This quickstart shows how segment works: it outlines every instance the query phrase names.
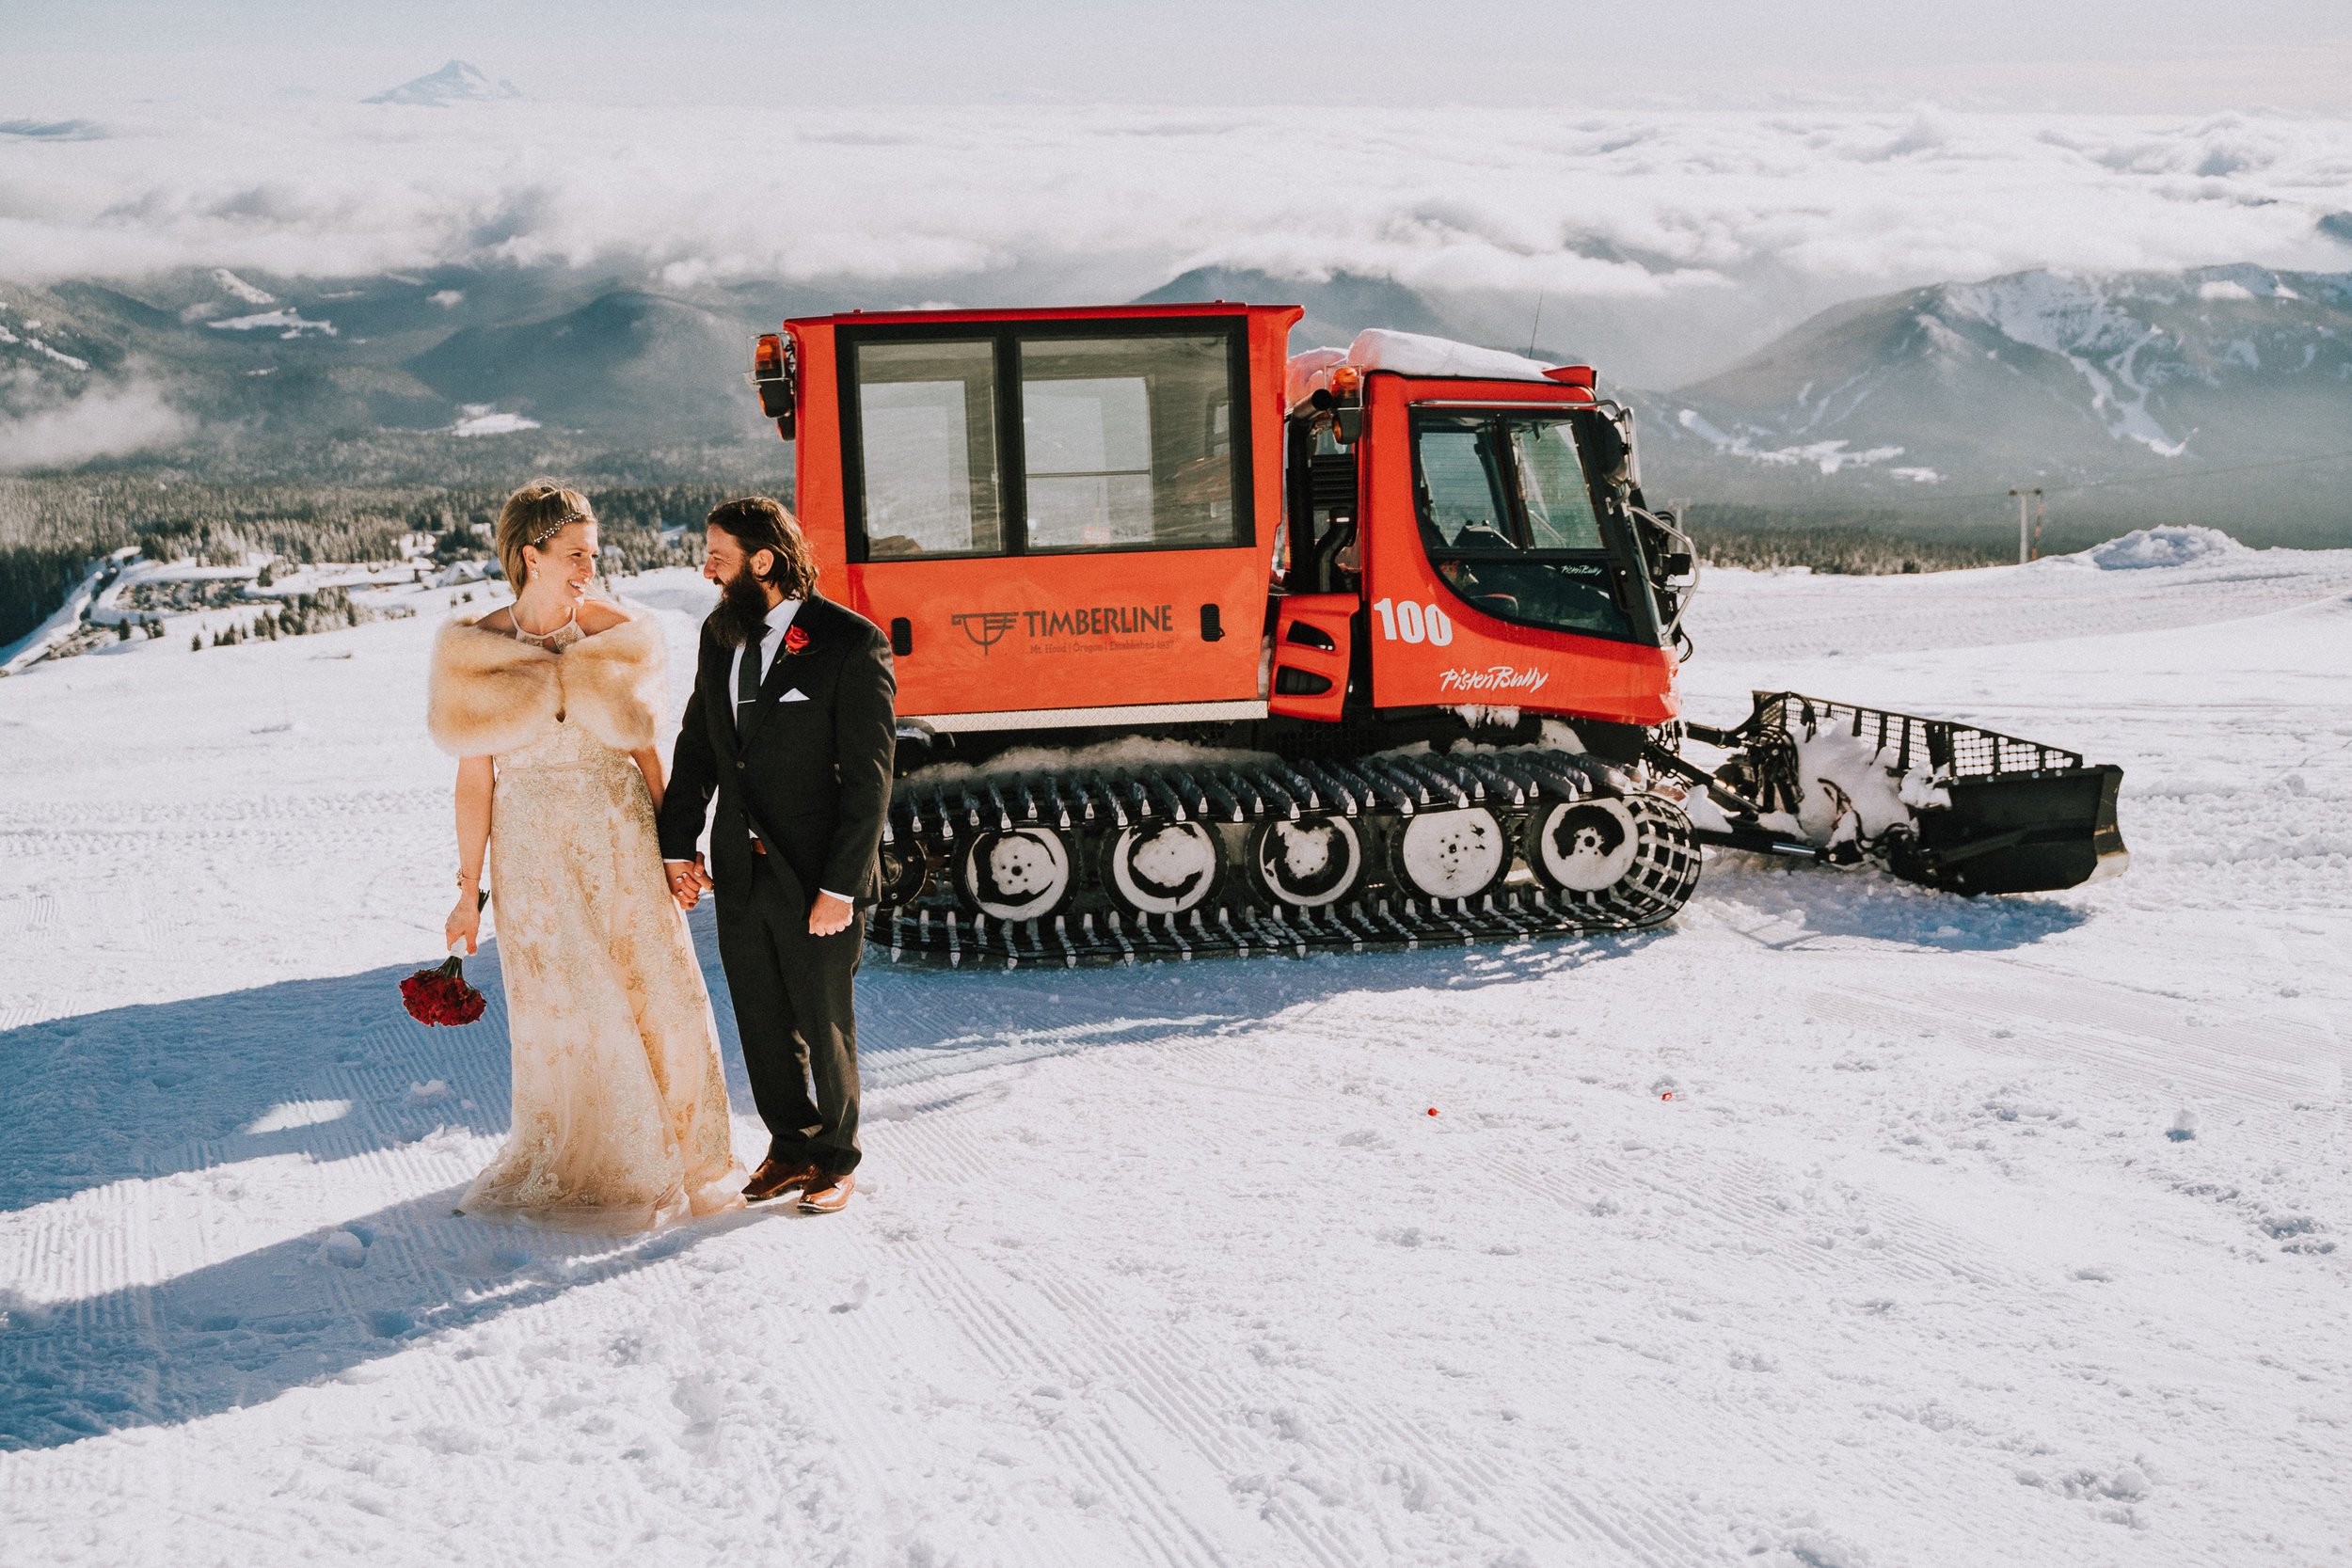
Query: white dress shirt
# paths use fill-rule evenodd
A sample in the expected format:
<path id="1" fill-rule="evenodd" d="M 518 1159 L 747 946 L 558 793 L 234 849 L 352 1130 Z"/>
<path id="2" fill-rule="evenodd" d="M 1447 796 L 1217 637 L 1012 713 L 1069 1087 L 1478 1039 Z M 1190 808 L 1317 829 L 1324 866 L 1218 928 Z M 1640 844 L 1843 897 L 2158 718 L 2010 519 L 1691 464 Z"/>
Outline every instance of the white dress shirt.
<path id="1" fill-rule="evenodd" d="M 803 601 L 789 598 L 781 601 L 769 613 L 767 628 L 758 645 L 756 673 L 763 682 L 772 664 L 786 634 L 795 618 Z M 752 657 L 753 645 L 747 644 L 739 651 L 737 663 L 731 672 L 730 693 L 740 689 L 742 659 Z"/>
<path id="2" fill-rule="evenodd" d="M 769 612 L 767 629 L 756 648 L 757 664 L 755 668 L 763 685 L 803 600 L 787 598 L 781 601 Z M 743 660 L 755 656 L 752 644 L 745 644 L 739 652 L 736 663 L 730 673 L 730 693 L 740 689 Z M 847 896 L 820 887 L 818 893 L 845 903 L 854 902 Z M 737 715 L 739 729 L 742 712 L 739 702 Z M 756 840 L 758 836 L 755 830 L 753 836 Z"/>

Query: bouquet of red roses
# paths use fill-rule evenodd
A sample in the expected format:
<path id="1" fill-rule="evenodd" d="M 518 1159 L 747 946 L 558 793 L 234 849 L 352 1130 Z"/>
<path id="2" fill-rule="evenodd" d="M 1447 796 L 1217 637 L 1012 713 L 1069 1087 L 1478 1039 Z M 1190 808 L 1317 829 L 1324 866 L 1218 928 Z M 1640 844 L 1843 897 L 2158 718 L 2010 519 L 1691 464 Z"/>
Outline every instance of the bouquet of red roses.
<path id="1" fill-rule="evenodd" d="M 416 972 L 400 983 L 404 1005 L 409 1016 L 426 1024 L 456 1026 L 472 1023 L 483 1015 L 486 1005 L 483 994 L 465 981 L 461 958 L 453 952 L 441 965 Z"/>

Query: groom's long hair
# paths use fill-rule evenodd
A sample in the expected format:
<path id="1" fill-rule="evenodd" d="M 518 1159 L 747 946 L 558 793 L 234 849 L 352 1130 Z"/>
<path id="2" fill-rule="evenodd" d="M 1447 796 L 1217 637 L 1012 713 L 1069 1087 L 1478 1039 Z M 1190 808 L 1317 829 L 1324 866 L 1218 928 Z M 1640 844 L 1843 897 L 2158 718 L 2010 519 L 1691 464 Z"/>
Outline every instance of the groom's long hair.
<path id="1" fill-rule="evenodd" d="M 763 578 L 788 599 L 805 599 L 817 590 L 819 568 L 798 524 L 780 501 L 763 495 L 724 501 L 708 514 L 707 524 L 723 530 L 739 542 L 747 561 L 763 548 L 773 553 L 774 563 Z"/>
<path id="2" fill-rule="evenodd" d="M 723 646 L 739 647 L 762 622 L 769 609 L 760 583 L 771 584 L 786 599 L 804 599 L 814 594 L 819 569 L 799 527 L 780 502 L 765 496 L 725 501 L 708 515 L 707 523 L 732 535 L 743 552 L 745 567 L 723 586 L 721 601 L 712 613 L 711 625 Z M 749 562 L 762 549 L 771 552 L 773 563 L 764 576 L 755 576 Z"/>

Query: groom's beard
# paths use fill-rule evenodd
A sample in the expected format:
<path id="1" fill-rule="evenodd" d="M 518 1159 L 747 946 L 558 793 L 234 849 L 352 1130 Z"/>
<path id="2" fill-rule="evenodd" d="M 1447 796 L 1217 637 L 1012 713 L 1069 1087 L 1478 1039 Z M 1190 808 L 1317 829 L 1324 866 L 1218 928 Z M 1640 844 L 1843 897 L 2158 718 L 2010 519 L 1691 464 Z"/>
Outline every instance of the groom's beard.
<path id="1" fill-rule="evenodd" d="M 745 565 L 722 584 L 722 597 L 711 616 L 712 629 L 724 647 L 737 648 L 748 641 L 771 611 L 764 584 Z"/>

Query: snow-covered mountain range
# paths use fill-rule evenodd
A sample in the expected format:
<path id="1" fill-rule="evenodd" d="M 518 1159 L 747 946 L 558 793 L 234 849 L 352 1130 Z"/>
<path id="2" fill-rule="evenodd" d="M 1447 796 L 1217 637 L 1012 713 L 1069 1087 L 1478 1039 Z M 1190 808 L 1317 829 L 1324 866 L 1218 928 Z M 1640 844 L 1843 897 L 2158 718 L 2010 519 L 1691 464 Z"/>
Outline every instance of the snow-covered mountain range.
<path id="1" fill-rule="evenodd" d="M 1668 393 L 1628 388 L 1582 341 L 1608 332 L 1589 304 L 1536 349 L 1556 359 L 1597 357 L 1603 386 L 1640 410 L 1645 474 L 1654 494 L 1708 504 L 1954 516 L 1959 499 L 2023 485 L 2101 485 L 2068 501 L 2071 515 L 2227 524 L 2278 542 L 2352 536 L 2340 466 L 2300 461 L 2352 450 L 2352 275 L 2234 266 L 2105 275 L 2035 271 L 1859 299 L 1815 316 L 1731 368 Z M 322 433 L 357 430 L 497 434 L 548 427 L 644 441 L 773 439 L 739 387 L 747 337 L 793 313 L 907 304 L 893 286 L 694 285 L 566 267 L 449 267 L 327 280 L 195 268 L 132 282 L 82 279 L 34 289 L 0 286 L 0 465 L 22 467 L 177 443 L 286 441 L 294 462 Z M 1343 341 L 1368 325 L 1479 339 L 1452 298 L 1344 271 L 1311 279 L 1202 267 L 1141 295 L 1143 299 L 1294 300 L 1307 309 L 1293 347 Z"/>
<path id="2" fill-rule="evenodd" d="M 298 469 L 304 449 L 329 433 L 508 433 L 548 426 L 659 440 L 773 436 L 739 388 L 746 335 L 811 302 L 773 291 L 664 293 L 564 269 L 449 269 L 310 280 L 218 268 L 178 272 L 134 282 L 79 279 L 40 288 L 0 286 L 0 467 L 62 465 L 162 446 L 196 464 L 225 445 L 277 451 Z M 150 417 L 125 425 L 116 415 L 134 404 Z"/>
<path id="3" fill-rule="evenodd" d="M 2352 449 L 2352 274 L 2293 273 L 2242 265 L 2101 276 L 2036 271 L 1860 300 L 1819 315 L 1732 369 L 1648 403 L 1645 457 L 1678 484 L 1719 489 L 1739 476 L 1773 496 L 1883 497 L 1902 491 L 2185 475 L 2218 467 L 2241 469 Z M 2344 516 L 2343 505 L 2321 493 L 2295 501 L 2311 476 L 2263 468 L 2238 478 L 2260 504 Z"/>

